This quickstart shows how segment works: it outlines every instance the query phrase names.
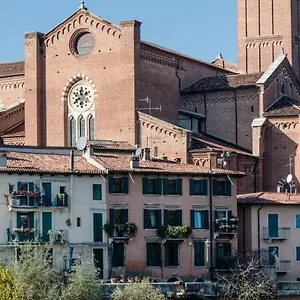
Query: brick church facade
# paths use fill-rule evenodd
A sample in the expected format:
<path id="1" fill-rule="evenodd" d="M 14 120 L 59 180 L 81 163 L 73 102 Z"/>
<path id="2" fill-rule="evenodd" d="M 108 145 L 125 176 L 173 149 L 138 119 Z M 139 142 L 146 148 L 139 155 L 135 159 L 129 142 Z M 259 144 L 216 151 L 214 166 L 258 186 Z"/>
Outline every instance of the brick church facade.
<path id="1" fill-rule="evenodd" d="M 299 183 L 298 164 L 298 140 L 299 124 L 297 107 L 300 100 L 298 38 L 300 1 L 238 0 L 238 65 L 228 62 L 221 55 L 210 63 L 140 40 L 141 23 L 137 21 L 123 21 L 115 25 L 89 12 L 84 5 L 59 25 L 47 33 L 32 32 L 25 34 L 25 62 L 0 63 L 0 96 L 2 111 L 0 117 L 0 133 L 4 144 L 22 144 L 34 146 L 74 146 L 78 137 L 85 136 L 91 140 L 111 140 L 126 141 L 133 145 L 138 144 L 151 149 L 152 156 L 173 159 L 208 167 L 209 161 L 216 167 L 220 167 L 224 153 L 230 153 L 226 167 L 244 172 L 248 175 L 240 181 L 239 193 L 253 192 L 262 190 L 275 191 L 280 180 L 292 172 L 296 187 Z"/>

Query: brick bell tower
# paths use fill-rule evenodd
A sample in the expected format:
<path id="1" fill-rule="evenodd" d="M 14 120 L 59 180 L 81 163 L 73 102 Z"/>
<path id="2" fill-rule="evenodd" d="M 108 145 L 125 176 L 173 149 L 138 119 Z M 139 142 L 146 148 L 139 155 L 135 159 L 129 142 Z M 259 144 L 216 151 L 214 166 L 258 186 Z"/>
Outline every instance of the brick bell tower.
<path id="1" fill-rule="evenodd" d="M 241 72 L 247 73 L 264 72 L 283 50 L 287 55 L 296 73 L 300 79 L 300 4 L 300 0 L 237 0 L 238 6 L 238 67 Z"/>

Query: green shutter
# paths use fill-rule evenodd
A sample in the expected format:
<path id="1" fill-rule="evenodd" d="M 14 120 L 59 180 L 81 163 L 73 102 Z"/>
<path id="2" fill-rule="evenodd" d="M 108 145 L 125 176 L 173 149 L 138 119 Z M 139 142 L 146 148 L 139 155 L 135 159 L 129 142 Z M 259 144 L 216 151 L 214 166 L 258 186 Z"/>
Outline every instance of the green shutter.
<path id="1" fill-rule="evenodd" d="M 177 195 L 182 195 L 182 179 L 180 178 L 178 179 L 177 180 Z"/>
<path id="2" fill-rule="evenodd" d="M 109 209 L 109 222 L 110 224 L 114 224 L 114 209 Z"/>
<path id="3" fill-rule="evenodd" d="M 205 264 L 205 245 L 203 241 L 195 241 L 194 246 L 194 265 L 197 266 L 204 266 Z"/>
<path id="4" fill-rule="evenodd" d="M 190 210 L 190 220 L 191 228 L 194 229 L 195 228 L 195 224 L 194 219 L 195 218 L 194 215 L 194 210 Z"/>
<path id="5" fill-rule="evenodd" d="M 102 221 L 102 214 L 100 213 L 94 213 L 93 216 L 93 220 L 94 238 L 94 242 L 102 242 L 103 238 L 103 233 L 102 235 L 103 229 L 102 231 L 103 226 Z"/>
<path id="6" fill-rule="evenodd" d="M 226 196 L 231 196 L 231 190 L 232 186 L 230 180 L 227 179 L 226 182 Z"/>
<path id="7" fill-rule="evenodd" d="M 224 243 L 224 256 L 231 256 L 231 243 Z"/>
<path id="8" fill-rule="evenodd" d="M 129 189 L 128 186 L 128 177 L 123 177 L 123 192 L 124 194 L 128 194 Z"/>
<path id="9" fill-rule="evenodd" d="M 194 179 L 190 179 L 189 182 L 190 180 L 190 195 L 194 195 Z"/>
<path id="10" fill-rule="evenodd" d="M 163 195 L 168 195 L 168 178 L 163 178 Z"/>
<path id="11" fill-rule="evenodd" d="M 228 217 L 228 221 L 231 219 L 232 215 L 232 211 L 230 210 L 228 210 L 227 217 Z"/>
<path id="12" fill-rule="evenodd" d="M 300 246 L 296 247 L 296 254 L 297 258 L 296 256 L 296 261 L 300 261 L 300 247 L 298 247 Z"/>
<path id="13" fill-rule="evenodd" d="M 208 180 L 207 179 L 203 179 L 202 181 L 203 187 L 203 195 L 207 195 L 208 189 Z"/>
<path id="14" fill-rule="evenodd" d="M 113 177 L 110 177 L 108 178 L 109 182 L 109 193 L 112 194 L 113 192 Z"/>
<path id="15" fill-rule="evenodd" d="M 161 266 L 161 244 L 159 243 L 155 243 L 155 248 L 154 252 L 155 258 L 155 266 Z"/>
<path id="16" fill-rule="evenodd" d="M 213 196 L 218 195 L 218 180 L 214 179 L 213 180 Z"/>
<path id="17" fill-rule="evenodd" d="M 20 191 L 21 189 L 22 182 L 21 184 L 21 182 L 17 182 L 17 190 Z"/>
<path id="18" fill-rule="evenodd" d="M 157 194 L 160 195 L 162 194 L 162 179 L 160 178 L 155 179 L 157 180 Z"/>
<path id="19" fill-rule="evenodd" d="M 143 177 L 143 194 L 148 194 L 148 178 L 147 177 Z"/>
<path id="20" fill-rule="evenodd" d="M 164 251 L 165 249 L 164 253 L 165 251 L 165 265 L 166 267 L 169 266 L 169 248 L 170 244 L 169 243 L 165 243 L 164 246 L 165 246 Z"/>
<path id="21" fill-rule="evenodd" d="M 29 228 L 33 228 L 35 227 L 34 224 L 34 214 L 35 213 L 31 212 L 27 214 L 28 218 L 28 224 Z"/>
<path id="22" fill-rule="evenodd" d="M 147 229 L 147 225 L 149 225 L 147 223 L 149 215 L 149 211 L 146 209 L 144 209 L 144 229 Z"/>
<path id="23" fill-rule="evenodd" d="M 182 226 L 182 210 L 177 210 L 176 213 L 176 218 L 175 223 L 176 221 L 176 226 Z"/>
<path id="24" fill-rule="evenodd" d="M 33 182 L 29 182 L 29 190 L 30 192 L 34 192 L 34 183 Z"/>
<path id="25" fill-rule="evenodd" d="M 204 210 L 203 213 L 204 224 L 203 229 L 209 229 L 209 212 L 208 210 Z"/>
<path id="26" fill-rule="evenodd" d="M 215 216 L 215 220 L 218 219 L 218 211 L 216 209 L 214 212 Z"/>
<path id="27" fill-rule="evenodd" d="M 160 210 L 156 210 L 156 214 L 157 228 L 158 228 L 162 226 L 162 219 L 161 221 L 162 217 L 161 210 L 159 209 Z"/>
<path id="28" fill-rule="evenodd" d="M 19 212 L 17 212 L 17 228 L 20 228 L 21 226 L 21 213 Z"/>
<path id="29" fill-rule="evenodd" d="M 126 224 L 128 221 L 128 209 L 122 209 L 121 211 L 121 215 L 120 220 L 121 218 L 121 224 Z"/>
<path id="30" fill-rule="evenodd" d="M 168 210 L 164 209 L 164 224 L 165 226 L 168 225 L 168 224 L 169 219 L 168 221 L 169 217 L 168 219 L 169 214 L 168 216 Z"/>

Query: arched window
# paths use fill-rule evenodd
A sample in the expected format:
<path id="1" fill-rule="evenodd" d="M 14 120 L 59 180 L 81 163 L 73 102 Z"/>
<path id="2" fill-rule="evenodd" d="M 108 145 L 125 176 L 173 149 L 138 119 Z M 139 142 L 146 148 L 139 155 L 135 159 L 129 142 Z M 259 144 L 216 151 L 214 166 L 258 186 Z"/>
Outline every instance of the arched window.
<path id="1" fill-rule="evenodd" d="M 73 116 L 72 116 L 69 121 L 69 134 L 70 142 L 70 146 L 75 146 L 76 142 L 76 121 Z"/>
<path id="2" fill-rule="evenodd" d="M 85 135 L 85 120 L 83 116 L 80 116 L 79 119 L 79 137 L 84 137 Z"/>
<path id="3" fill-rule="evenodd" d="M 281 94 L 286 94 L 286 88 L 285 84 L 282 84 L 281 89 Z"/>
<path id="4" fill-rule="evenodd" d="M 88 120 L 89 132 L 89 140 L 94 140 L 94 117 L 92 116 L 90 116 Z"/>

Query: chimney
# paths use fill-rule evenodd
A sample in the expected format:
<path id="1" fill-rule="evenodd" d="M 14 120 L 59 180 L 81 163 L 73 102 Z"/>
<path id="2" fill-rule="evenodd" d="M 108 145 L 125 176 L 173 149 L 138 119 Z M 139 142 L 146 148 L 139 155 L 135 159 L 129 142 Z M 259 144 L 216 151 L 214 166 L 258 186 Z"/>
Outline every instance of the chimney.
<path id="1" fill-rule="evenodd" d="M 2 167 L 6 168 L 7 166 L 7 157 L 6 153 L 2 153 L 0 156 L 0 167 Z"/>
<path id="2" fill-rule="evenodd" d="M 146 161 L 151 159 L 150 150 L 150 148 L 145 148 L 144 151 L 143 156 L 143 160 Z"/>
<path id="3" fill-rule="evenodd" d="M 130 161 L 130 168 L 138 168 L 139 166 L 139 158 L 134 156 L 133 156 Z"/>
<path id="4" fill-rule="evenodd" d="M 73 172 L 74 170 L 74 151 L 73 149 L 70 153 L 70 171 Z"/>

